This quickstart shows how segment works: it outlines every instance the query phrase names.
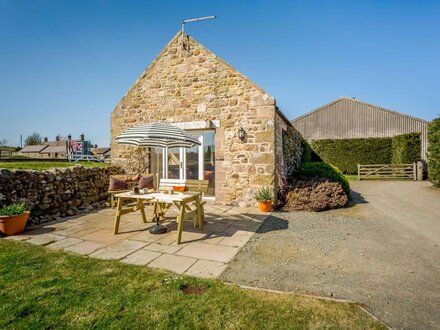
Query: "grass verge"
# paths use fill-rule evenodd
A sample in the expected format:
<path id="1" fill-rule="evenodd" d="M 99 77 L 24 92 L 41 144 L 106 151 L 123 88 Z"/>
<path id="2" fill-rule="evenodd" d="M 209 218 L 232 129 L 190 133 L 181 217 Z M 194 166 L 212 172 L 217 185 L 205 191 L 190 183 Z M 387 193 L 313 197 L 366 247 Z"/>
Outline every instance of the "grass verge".
<path id="1" fill-rule="evenodd" d="M 258 292 L 227 285 L 215 280 L 204 280 L 157 271 L 146 267 L 127 265 L 114 261 L 103 261 L 65 253 L 50 251 L 42 247 L 0 239 L 0 328 L 101 328 L 208 329 L 231 328 L 235 329 L 326 328 L 367 329 L 380 329 L 385 328 L 366 314 L 355 304 L 333 302 L 287 294 L 283 295 L 265 292 Z"/>
<path id="2" fill-rule="evenodd" d="M 106 167 L 111 165 L 107 163 L 91 162 L 84 161 L 74 162 L 19 162 L 0 162 L 0 168 L 13 169 L 20 169 L 41 170 L 45 170 L 53 168 L 57 168 L 73 166 L 77 164 L 87 167 Z"/>

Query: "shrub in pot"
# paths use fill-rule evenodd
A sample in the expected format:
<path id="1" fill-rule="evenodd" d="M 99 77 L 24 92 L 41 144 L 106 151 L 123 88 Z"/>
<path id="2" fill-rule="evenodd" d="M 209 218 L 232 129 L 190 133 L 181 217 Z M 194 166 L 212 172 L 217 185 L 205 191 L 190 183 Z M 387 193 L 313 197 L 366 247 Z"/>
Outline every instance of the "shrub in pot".
<path id="1" fill-rule="evenodd" d="M 28 205 L 25 203 L 14 203 L 6 206 L 0 207 L 0 232 L 8 236 L 12 235 L 16 235 L 22 233 L 26 225 L 26 223 L 30 214 Z"/>
<path id="2" fill-rule="evenodd" d="M 254 198 L 258 201 L 259 209 L 263 212 L 270 212 L 270 211 L 272 207 L 273 197 L 273 193 L 271 188 L 269 187 L 263 187 L 259 189 L 258 189 L 256 193 L 254 194 Z"/>

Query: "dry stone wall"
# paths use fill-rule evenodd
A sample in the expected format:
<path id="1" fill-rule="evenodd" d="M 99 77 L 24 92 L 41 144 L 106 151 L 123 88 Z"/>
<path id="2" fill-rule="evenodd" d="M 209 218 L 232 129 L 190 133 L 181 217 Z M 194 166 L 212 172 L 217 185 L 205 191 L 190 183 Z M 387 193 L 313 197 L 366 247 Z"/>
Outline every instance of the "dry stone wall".
<path id="1" fill-rule="evenodd" d="M 275 121 L 276 109 L 275 100 L 247 78 L 235 70 L 193 39 L 179 33 L 175 36 L 147 69 L 114 109 L 111 115 L 112 163 L 127 168 L 132 160 L 135 148 L 115 144 L 115 137 L 133 124 L 151 122 L 184 123 L 196 121 L 218 121 L 220 126 L 216 128 L 215 149 L 216 147 L 215 178 L 216 201 L 229 204 L 244 206 L 255 204 L 253 193 L 256 189 L 264 185 L 275 186 L 276 179 L 275 162 Z M 244 141 L 238 139 L 238 131 L 242 127 L 246 133 Z"/>
<path id="2" fill-rule="evenodd" d="M 105 168 L 89 168 L 81 166 L 75 166 L 71 167 L 55 169 L 43 171 L 25 170 L 16 170 L 10 171 L 6 169 L 0 169 L 0 204 L 8 204 L 16 201 L 25 200 L 33 205 L 30 219 L 32 223 L 38 223 L 53 220 L 57 218 L 89 212 L 96 208 L 103 207 L 107 202 L 109 197 L 107 192 L 109 183 L 109 176 L 113 174 L 117 174 L 125 172 L 120 168 L 113 166 Z"/>

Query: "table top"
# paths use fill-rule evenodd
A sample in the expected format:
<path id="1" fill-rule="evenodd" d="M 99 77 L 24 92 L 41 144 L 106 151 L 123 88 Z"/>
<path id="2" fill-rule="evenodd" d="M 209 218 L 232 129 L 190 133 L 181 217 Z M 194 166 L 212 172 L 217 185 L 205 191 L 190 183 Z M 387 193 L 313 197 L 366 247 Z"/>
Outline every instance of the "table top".
<path id="1" fill-rule="evenodd" d="M 113 195 L 117 198 L 127 198 L 147 200 L 156 200 L 159 202 L 180 202 L 193 196 L 199 193 L 184 192 L 186 193 L 175 193 L 171 194 L 165 193 L 159 193 L 137 194 L 132 193 L 134 192 L 129 191 L 128 192 L 124 192 Z"/>

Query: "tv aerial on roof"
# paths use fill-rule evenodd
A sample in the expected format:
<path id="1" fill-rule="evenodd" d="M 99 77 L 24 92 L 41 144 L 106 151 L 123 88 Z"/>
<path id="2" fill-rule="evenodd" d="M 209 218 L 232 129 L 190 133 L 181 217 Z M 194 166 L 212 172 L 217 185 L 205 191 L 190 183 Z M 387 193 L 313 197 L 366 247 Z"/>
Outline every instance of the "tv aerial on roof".
<path id="1" fill-rule="evenodd" d="M 215 15 L 211 15 L 213 16 L 208 16 L 196 18 L 187 19 L 181 20 L 181 27 L 182 35 L 184 32 L 184 28 L 186 23 L 188 23 L 200 21 L 205 20 L 214 19 L 218 16 Z"/>

